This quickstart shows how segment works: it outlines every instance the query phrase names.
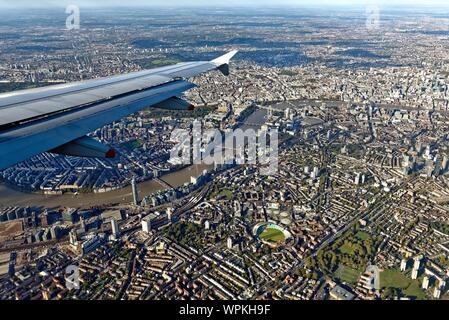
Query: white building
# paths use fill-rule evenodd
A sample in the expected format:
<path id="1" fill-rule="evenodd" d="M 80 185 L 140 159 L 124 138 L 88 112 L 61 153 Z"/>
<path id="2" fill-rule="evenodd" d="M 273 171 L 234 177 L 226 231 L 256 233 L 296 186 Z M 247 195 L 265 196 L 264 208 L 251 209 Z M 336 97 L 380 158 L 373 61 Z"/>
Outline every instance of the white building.
<path id="1" fill-rule="evenodd" d="M 142 219 L 142 231 L 148 233 L 151 231 L 151 222 L 148 220 L 144 219 L 143 221 Z"/>
<path id="2" fill-rule="evenodd" d="M 413 269 L 419 270 L 421 266 L 421 261 L 422 257 L 419 256 L 415 258 L 414 261 L 414 265 Z"/>
<path id="3" fill-rule="evenodd" d="M 407 268 L 407 261 L 406 259 L 402 259 L 400 268 L 401 272 L 404 272 Z"/>
<path id="4" fill-rule="evenodd" d="M 228 249 L 232 249 L 233 247 L 233 239 L 230 237 L 228 237 L 227 242 L 227 247 Z"/>
<path id="5" fill-rule="evenodd" d="M 429 279 L 426 275 L 426 278 L 425 276 L 423 280 L 422 287 L 425 291 L 426 290 L 429 288 Z"/>
<path id="6" fill-rule="evenodd" d="M 120 235 L 120 231 L 118 223 L 115 219 L 112 219 L 111 222 L 112 234 L 114 238 L 116 238 Z"/>
<path id="7" fill-rule="evenodd" d="M 439 288 L 435 288 L 433 296 L 435 299 L 440 299 L 441 295 L 441 290 Z"/>

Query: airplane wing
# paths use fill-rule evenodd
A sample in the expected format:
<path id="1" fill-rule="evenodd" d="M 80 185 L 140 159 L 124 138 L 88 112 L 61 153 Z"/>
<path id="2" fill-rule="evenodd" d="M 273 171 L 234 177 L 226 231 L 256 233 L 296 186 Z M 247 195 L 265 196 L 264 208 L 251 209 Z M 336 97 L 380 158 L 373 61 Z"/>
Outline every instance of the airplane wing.
<path id="1" fill-rule="evenodd" d="M 116 155 L 113 150 L 97 141 L 86 136 L 86 134 L 145 108 L 152 107 L 174 110 L 192 110 L 193 105 L 177 97 L 196 86 L 184 79 L 196 76 L 202 73 L 217 69 L 225 75 L 229 75 L 229 62 L 238 51 L 233 51 L 212 61 L 188 62 L 164 67 L 105 78 L 28 90 L 23 90 L 0 95 L 0 171 L 38 154 L 46 152 L 85 157 L 101 157 L 112 158 Z"/>

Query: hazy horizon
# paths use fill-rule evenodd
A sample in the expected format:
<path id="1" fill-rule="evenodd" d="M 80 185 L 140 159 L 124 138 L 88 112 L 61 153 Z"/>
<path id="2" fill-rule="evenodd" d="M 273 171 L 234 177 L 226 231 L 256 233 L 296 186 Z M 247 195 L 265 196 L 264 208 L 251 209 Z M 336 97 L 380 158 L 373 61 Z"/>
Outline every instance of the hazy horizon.
<path id="1" fill-rule="evenodd" d="M 443 0 L 434 0 L 430 1 L 420 0 L 380 0 L 376 1 L 370 0 L 339 0 L 335 1 L 327 0 L 291 0 L 293 1 L 283 0 L 272 1 L 266 0 L 227 0 L 226 2 L 213 0 L 195 0 L 187 2 L 178 0 L 155 0 L 151 1 L 137 0 L 130 0 L 125 2 L 118 0 L 95 0 L 91 1 L 83 0 L 45 0 L 37 2 L 30 0 L 0 0 L 0 8 L 25 8 L 36 7 L 45 8 L 64 7 L 71 4 L 86 7 L 139 7 L 143 6 L 164 7 L 244 7 L 307 7 L 363 7 L 376 5 L 382 7 L 406 6 L 411 7 L 449 7 L 449 1 Z"/>

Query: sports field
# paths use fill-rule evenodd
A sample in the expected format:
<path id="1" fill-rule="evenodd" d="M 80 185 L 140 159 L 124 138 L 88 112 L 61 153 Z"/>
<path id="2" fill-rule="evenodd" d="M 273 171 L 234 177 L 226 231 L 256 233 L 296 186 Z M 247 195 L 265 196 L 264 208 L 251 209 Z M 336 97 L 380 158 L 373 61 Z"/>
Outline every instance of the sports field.
<path id="1" fill-rule="evenodd" d="M 261 239 L 270 242 L 280 242 L 285 241 L 285 237 L 282 231 L 278 230 L 278 229 L 267 227 L 259 236 Z"/>
<path id="2" fill-rule="evenodd" d="M 359 271 L 341 264 L 338 269 L 335 273 L 336 277 L 338 277 L 341 281 L 352 284 L 356 284 L 360 276 L 360 272 Z"/>

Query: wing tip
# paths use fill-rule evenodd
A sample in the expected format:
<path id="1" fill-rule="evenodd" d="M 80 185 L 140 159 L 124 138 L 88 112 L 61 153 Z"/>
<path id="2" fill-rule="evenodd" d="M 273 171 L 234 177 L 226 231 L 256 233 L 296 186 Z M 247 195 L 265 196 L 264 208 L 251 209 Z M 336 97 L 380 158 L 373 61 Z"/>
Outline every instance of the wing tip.
<path id="1" fill-rule="evenodd" d="M 229 64 L 229 63 L 234 56 L 240 51 L 237 50 L 232 50 L 224 55 L 217 58 L 211 61 L 218 67 L 219 67 L 223 65 Z"/>

